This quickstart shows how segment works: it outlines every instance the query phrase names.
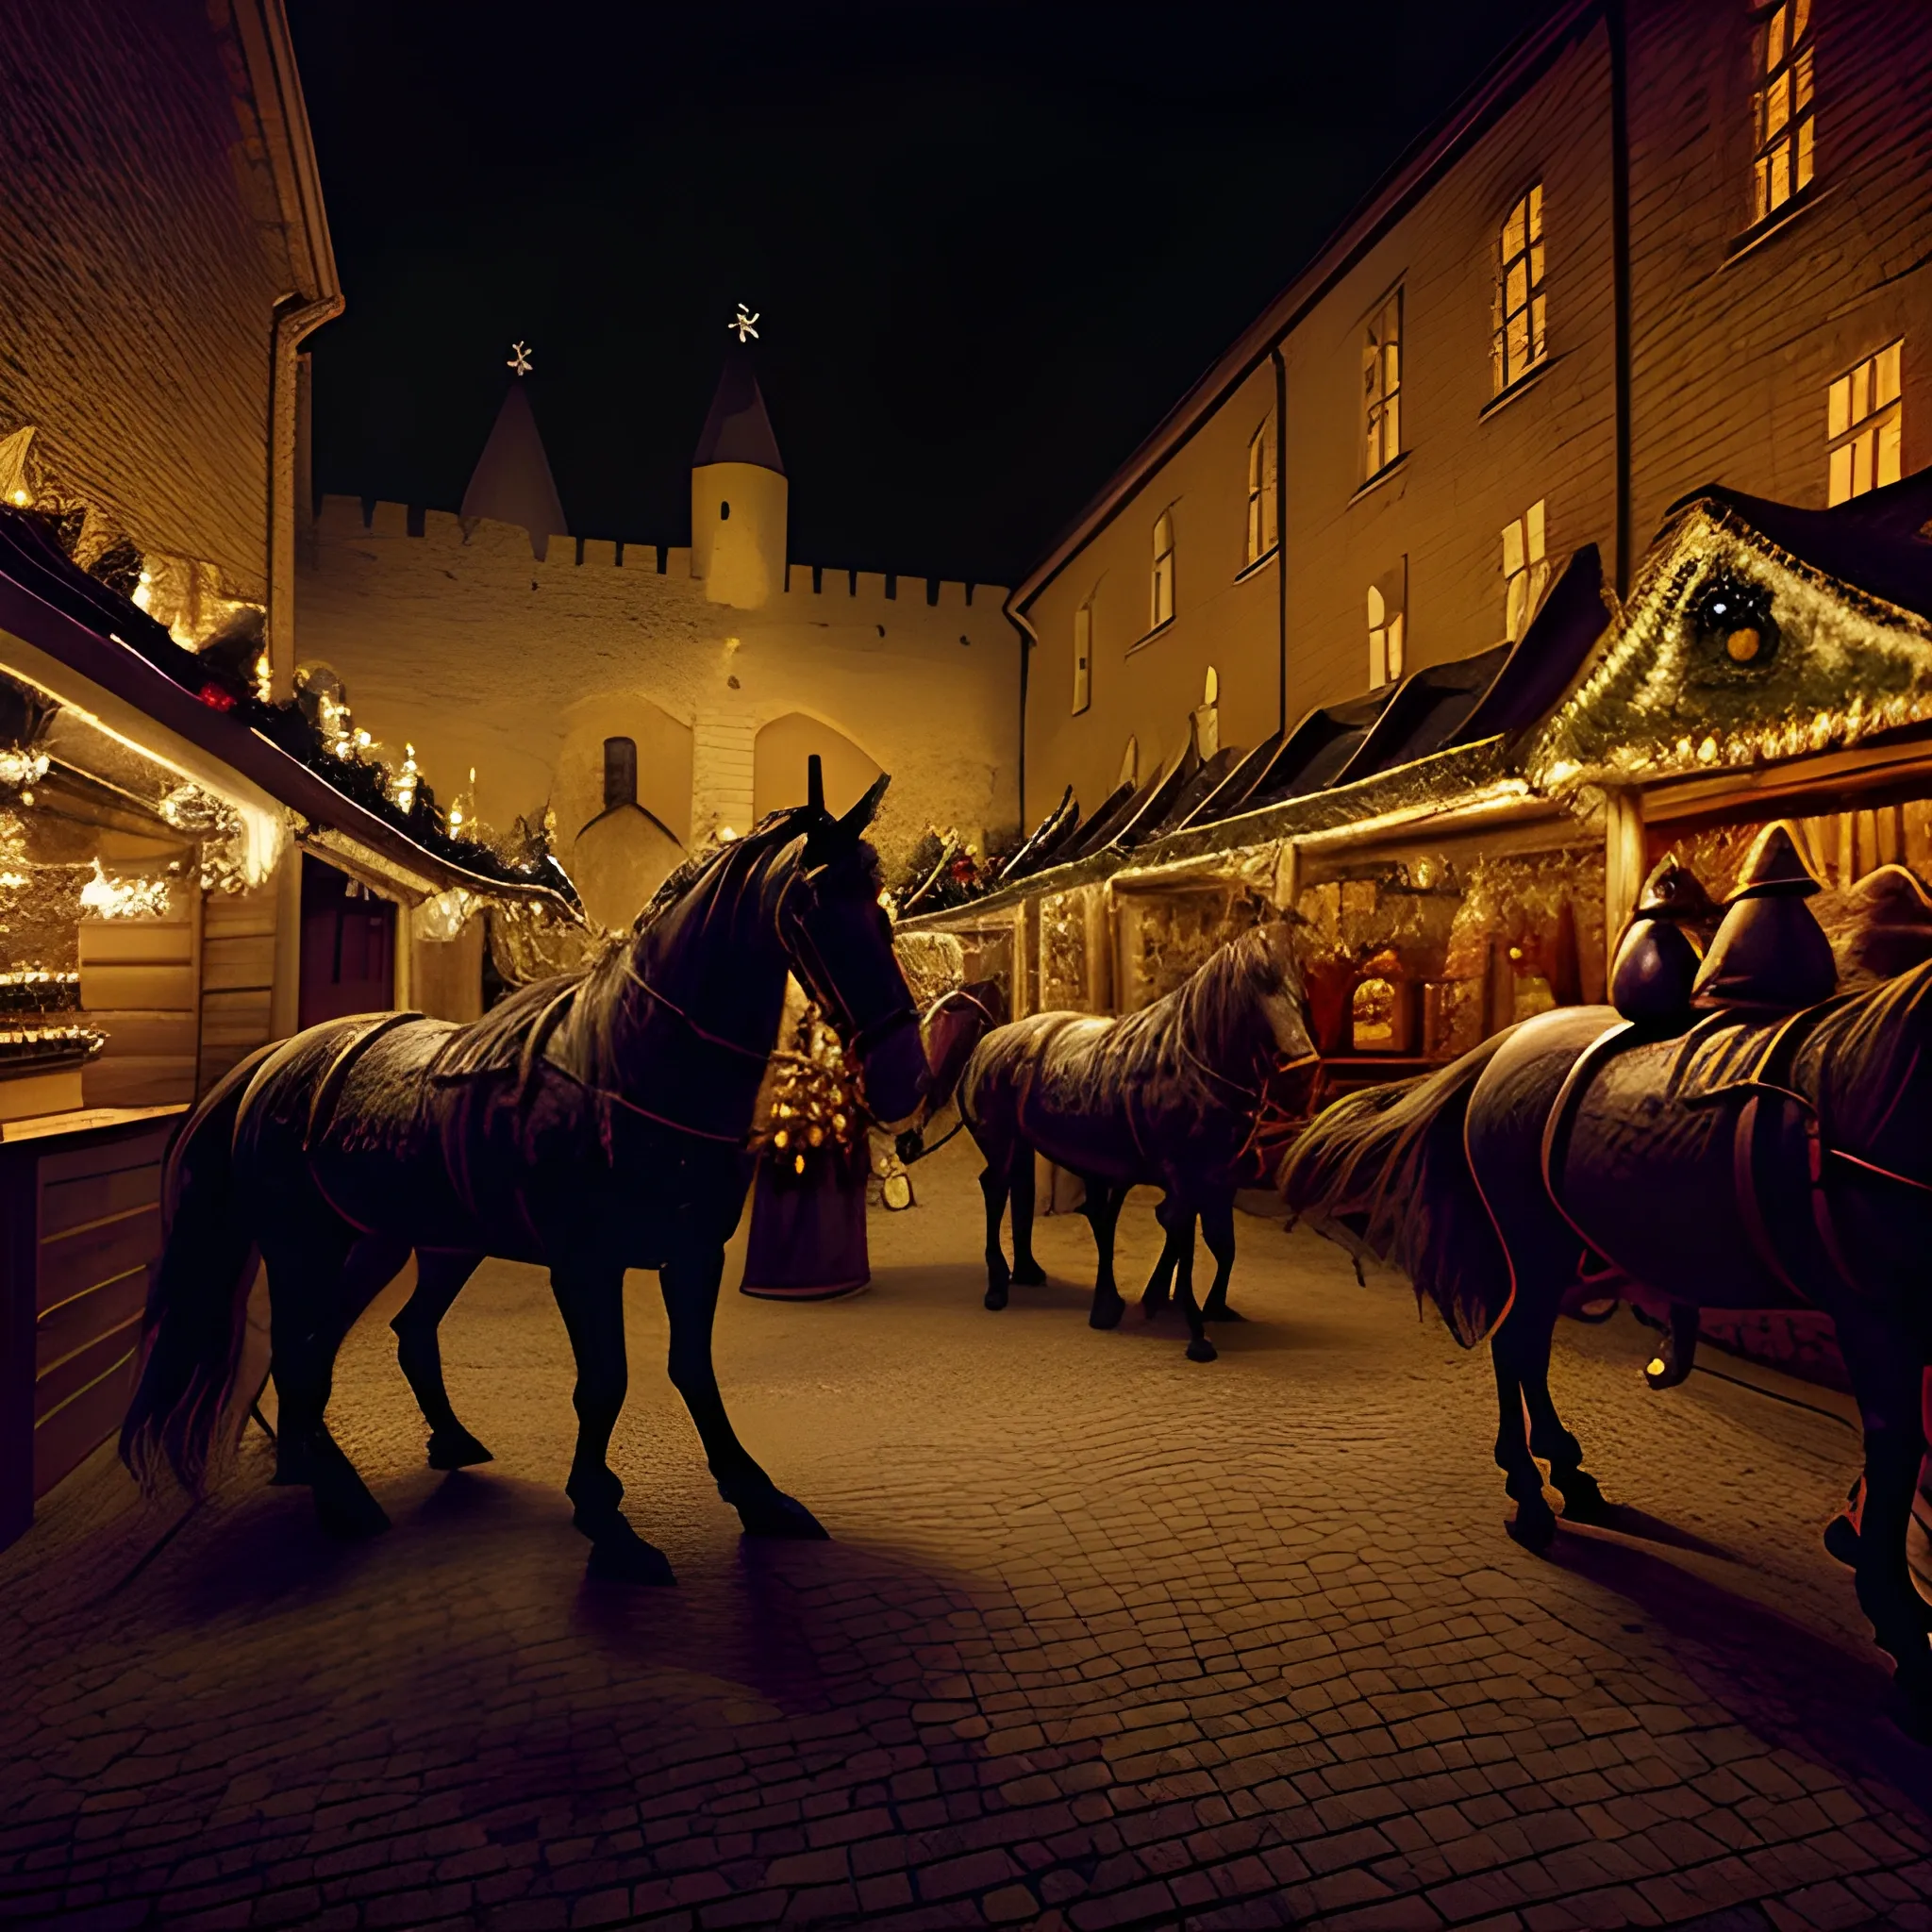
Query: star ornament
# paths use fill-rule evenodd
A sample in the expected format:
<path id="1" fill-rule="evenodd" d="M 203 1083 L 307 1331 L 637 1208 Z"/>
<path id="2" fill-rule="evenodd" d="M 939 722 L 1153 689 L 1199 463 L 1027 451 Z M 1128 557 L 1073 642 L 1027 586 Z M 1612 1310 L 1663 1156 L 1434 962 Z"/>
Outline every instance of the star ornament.
<path id="1" fill-rule="evenodd" d="M 759 312 L 748 310 L 744 303 L 739 302 L 735 317 L 727 323 L 727 329 L 737 333 L 741 345 L 750 339 L 758 339 L 758 331 L 756 325 L 759 319 Z"/>
<path id="2" fill-rule="evenodd" d="M 512 344 L 512 355 L 506 364 L 520 377 L 532 372 L 533 366 L 529 345 L 523 341 L 519 341 Z"/>

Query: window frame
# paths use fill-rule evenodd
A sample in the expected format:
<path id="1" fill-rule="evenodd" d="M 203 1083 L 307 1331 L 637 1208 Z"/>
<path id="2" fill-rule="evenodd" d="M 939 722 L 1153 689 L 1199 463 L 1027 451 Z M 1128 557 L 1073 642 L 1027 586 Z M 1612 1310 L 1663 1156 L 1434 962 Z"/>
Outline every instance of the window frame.
<path id="1" fill-rule="evenodd" d="M 1362 327 L 1362 415 L 1357 428 L 1364 488 L 1391 468 L 1405 453 L 1402 432 L 1402 398 L 1405 341 L 1404 285 L 1399 283 L 1375 304 Z M 1393 381 L 1390 381 L 1391 348 L 1393 353 Z"/>
<path id="2" fill-rule="evenodd" d="M 1389 573 L 1368 586 L 1365 598 L 1369 653 L 1369 690 L 1372 693 L 1400 682 L 1406 670 L 1406 593 L 1407 559 L 1398 573 Z M 1402 581 L 1402 592 L 1391 608 L 1391 593 L 1398 574 Z"/>
<path id="3" fill-rule="evenodd" d="M 1519 643 L 1539 612 L 1551 577 L 1547 540 L 1547 496 L 1541 496 L 1502 530 L 1505 619 L 1504 641 Z M 1523 592 L 1521 612 L 1515 609 L 1518 588 Z M 1515 562 L 1511 562 L 1512 538 L 1515 545 Z"/>
<path id="4" fill-rule="evenodd" d="M 1542 367 L 1548 358 L 1547 327 L 1546 251 L 1543 182 L 1539 178 L 1513 200 L 1497 233 L 1491 350 L 1492 398 L 1500 398 Z M 1520 265 L 1524 274 L 1522 303 L 1511 302 L 1510 273 Z M 1521 355 L 1511 353 L 1511 327 L 1518 320 L 1523 324 Z M 1510 232 L 1521 218 L 1522 242 L 1512 253 Z"/>
<path id="5" fill-rule="evenodd" d="M 1092 634 L 1093 600 L 1091 595 L 1077 607 L 1074 614 L 1074 678 L 1071 715 L 1080 715 L 1091 707 Z"/>
<path id="6" fill-rule="evenodd" d="M 1862 358 L 1826 386 L 1826 507 L 1834 507 L 1899 480 L 1903 474 L 1903 350 L 1906 340 L 1902 335 Z M 1889 450 L 1891 475 L 1884 476 Z"/>
<path id="7" fill-rule="evenodd" d="M 1175 553 L 1176 545 L 1172 505 L 1158 514 L 1153 526 L 1153 561 L 1150 581 L 1150 619 L 1148 634 L 1152 635 L 1173 622 L 1175 612 Z"/>
<path id="8" fill-rule="evenodd" d="M 610 736 L 603 740 L 603 810 L 607 812 L 627 804 L 638 805 L 638 759 L 636 741 L 628 736 Z M 613 776 L 623 773 L 627 761 L 628 790 L 620 796 L 613 791 Z M 613 751 L 623 748 L 613 760 Z"/>
<path id="9" fill-rule="evenodd" d="M 1751 211 L 1750 231 L 1781 221 L 1807 199 L 1816 178 L 1816 10 L 1822 0 L 1772 0 L 1754 8 L 1752 23 L 1751 101 Z"/>
<path id="10" fill-rule="evenodd" d="M 1278 499 L 1279 478 L 1278 441 L 1274 426 L 1274 412 L 1271 407 L 1248 441 L 1247 518 L 1243 570 L 1262 562 L 1278 549 Z"/>

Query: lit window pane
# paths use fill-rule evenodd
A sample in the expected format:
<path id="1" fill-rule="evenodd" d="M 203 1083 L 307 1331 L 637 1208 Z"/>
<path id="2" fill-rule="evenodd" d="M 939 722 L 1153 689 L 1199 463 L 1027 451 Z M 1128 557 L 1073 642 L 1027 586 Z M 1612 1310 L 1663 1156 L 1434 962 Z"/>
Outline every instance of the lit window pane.
<path id="1" fill-rule="evenodd" d="M 1380 419 L 1373 417 L 1368 426 L 1365 452 L 1365 468 L 1368 475 L 1372 476 L 1377 473 L 1382 466 L 1380 448 Z"/>
<path id="2" fill-rule="evenodd" d="M 1874 406 L 1882 407 L 1897 400 L 1900 394 L 1902 342 L 1895 341 L 1881 351 L 1875 359 L 1875 382 Z"/>
<path id="3" fill-rule="evenodd" d="M 1379 588 L 1372 585 L 1366 592 L 1366 611 L 1368 623 L 1372 630 L 1384 625 L 1386 612 L 1385 599 Z"/>
<path id="4" fill-rule="evenodd" d="M 1528 288 L 1528 275 L 1526 263 L 1519 259 L 1508 271 L 1506 282 L 1506 308 L 1511 312 L 1521 309 L 1526 302 Z"/>
<path id="5" fill-rule="evenodd" d="M 1776 68 L 1784 59 L 1786 44 L 1785 31 L 1786 24 L 1786 8 L 1780 7 L 1771 17 L 1766 25 L 1765 72 Z"/>
<path id="6" fill-rule="evenodd" d="M 1873 365 L 1870 361 L 1859 364 L 1852 373 L 1850 420 L 1854 423 L 1859 422 L 1870 412 L 1872 405 L 1870 391 Z"/>
<path id="7" fill-rule="evenodd" d="M 1404 646 L 1405 616 L 1399 611 L 1390 621 L 1387 633 L 1387 670 L 1391 679 L 1401 678 L 1404 666 Z"/>
<path id="8" fill-rule="evenodd" d="M 1499 391 L 1507 385 L 1503 340 L 1499 335 L 1492 340 L 1491 362 L 1492 389 Z"/>
<path id="9" fill-rule="evenodd" d="M 1512 576 L 1523 570 L 1524 564 L 1523 529 L 1521 520 L 1517 520 L 1503 527 L 1502 534 L 1503 565 L 1506 575 Z"/>
<path id="10" fill-rule="evenodd" d="M 1763 221 L 1769 212 L 1768 187 L 1768 162 L 1761 157 L 1756 163 L 1755 174 L 1754 221 Z"/>
<path id="11" fill-rule="evenodd" d="M 1390 341 L 1384 350 L 1384 392 L 1392 395 L 1400 383 L 1400 342 Z"/>
<path id="12" fill-rule="evenodd" d="M 1791 45 L 1795 47 L 1804 38 L 1808 25 L 1810 0 L 1795 0 L 1790 33 Z"/>
<path id="13" fill-rule="evenodd" d="M 1503 237 L 1503 249 L 1506 262 L 1521 255 L 1525 247 L 1525 208 L 1520 202 L 1511 211 L 1506 223 Z"/>
<path id="14" fill-rule="evenodd" d="M 1868 429 L 1856 438 L 1851 445 L 1852 457 L 1850 493 L 1854 496 L 1865 493 L 1872 488 L 1872 480 L 1874 434 Z"/>
<path id="15" fill-rule="evenodd" d="M 1546 298 L 1540 294 L 1535 299 L 1532 306 L 1532 358 L 1541 358 L 1545 351 L 1545 313 Z"/>
<path id="16" fill-rule="evenodd" d="M 1527 573 L 1520 571 L 1508 580 L 1506 606 L 1506 637 L 1512 642 L 1520 640 L 1524 626 L 1528 583 Z"/>
<path id="17" fill-rule="evenodd" d="M 1789 73 L 1780 75 L 1771 83 L 1767 94 L 1766 135 L 1774 135 L 1782 130 L 1790 117 L 1790 79 Z"/>
<path id="18" fill-rule="evenodd" d="M 1828 505 L 1835 506 L 1847 500 L 1851 494 L 1851 449 L 1847 444 L 1830 452 L 1829 466 Z"/>
<path id="19" fill-rule="evenodd" d="M 1540 240 L 1542 232 L 1542 189 L 1540 183 L 1532 187 L 1529 197 L 1529 231 L 1533 240 Z"/>
<path id="20" fill-rule="evenodd" d="M 1789 143 L 1782 143 L 1771 154 L 1771 204 L 1774 208 L 1780 207 L 1789 199 L 1791 192 L 1790 181 L 1790 155 Z"/>
<path id="21" fill-rule="evenodd" d="M 1901 418 L 1895 409 L 1878 425 L 1875 485 L 1881 488 L 1899 480 L 1901 474 Z"/>
<path id="22" fill-rule="evenodd" d="M 1529 319 L 1526 313 L 1518 313 L 1511 318 L 1507 331 L 1507 357 L 1509 371 L 1512 376 L 1522 371 L 1528 359 Z"/>
<path id="23" fill-rule="evenodd" d="M 1383 441 L 1383 462 L 1392 461 L 1400 450 L 1401 444 L 1399 429 L 1399 397 L 1391 396 L 1386 408 Z"/>
<path id="24" fill-rule="evenodd" d="M 1814 174 L 1813 142 L 1813 119 L 1808 115 L 1799 125 L 1797 137 L 1797 188 L 1802 189 L 1809 185 Z"/>
<path id="25" fill-rule="evenodd" d="M 1545 501 L 1540 498 L 1528 510 L 1526 520 L 1526 552 L 1528 560 L 1533 564 L 1542 561 L 1545 555 Z"/>
<path id="26" fill-rule="evenodd" d="M 1380 629 L 1371 629 L 1369 642 L 1369 684 L 1371 689 L 1377 689 L 1388 681 L 1387 663 L 1386 632 Z"/>
<path id="27" fill-rule="evenodd" d="M 1850 394 L 1850 376 L 1841 376 L 1831 384 L 1828 391 L 1827 423 L 1828 438 L 1835 440 L 1844 434 L 1850 426 L 1849 400 Z"/>
<path id="28" fill-rule="evenodd" d="M 1540 242 L 1532 247 L 1530 254 L 1530 281 L 1532 287 L 1541 287 L 1544 277 L 1544 249 Z"/>
<path id="29" fill-rule="evenodd" d="M 1801 112 L 1808 106 L 1812 96 L 1813 75 L 1812 54 L 1807 48 L 1798 58 L 1793 69 L 1795 79 L 1794 111 Z"/>

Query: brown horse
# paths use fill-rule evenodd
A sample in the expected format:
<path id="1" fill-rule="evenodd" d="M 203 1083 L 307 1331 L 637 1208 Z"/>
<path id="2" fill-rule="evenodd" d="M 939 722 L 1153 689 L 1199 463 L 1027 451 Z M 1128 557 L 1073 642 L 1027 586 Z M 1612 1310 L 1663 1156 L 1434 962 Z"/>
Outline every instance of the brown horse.
<path id="1" fill-rule="evenodd" d="M 1247 1183 L 1268 1082 L 1283 1060 L 1309 1053 L 1296 956 L 1287 923 L 1258 927 L 1220 949 L 1175 991 L 1124 1019 L 1058 1012 L 1037 1014 L 995 1030 L 975 1047 L 960 1082 L 959 1108 L 987 1164 L 980 1179 L 987 1213 L 988 1308 L 1005 1307 L 1010 1284 L 1040 1285 L 1046 1277 L 1030 1251 L 1036 1151 L 1080 1177 L 1099 1258 L 1090 1325 L 1113 1328 L 1124 1309 L 1113 1274 L 1114 1229 L 1126 1195 L 1135 1185 L 1160 1186 L 1166 1246 L 1149 1294 L 1158 1304 L 1170 1273 L 1190 1331 L 1189 1359 L 1215 1359 L 1203 1322 L 1227 1317 L 1225 1295 L 1234 1257 L 1233 1203 L 1237 1187 Z M 1197 1216 L 1218 1268 L 1205 1308 L 1196 1304 L 1191 1281 L 1192 1228 Z M 1010 1198 L 1015 1262 L 1009 1270 L 1000 1245 L 1000 1225 Z"/>
<path id="2" fill-rule="evenodd" d="M 1683 1306 L 1748 1309 L 1812 1306 L 1832 1315 L 1864 1419 L 1866 1500 L 1856 1552 L 1857 1592 L 1880 1645 L 1892 1656 L 1908 1729 L 1932 1737 L 1932 1665 L 1925 1607 L 1909 1580 L 1905 1541 L 1923 1453 L 1920 1381 L 1932 1348 L 1932 1303 L 1923 1274 L 1932 1226 L 1932 961 L 1872 989 L 1770 1020 L 1724 1008 L 1675 1026 L 1643 1028 L 1603 1008 L 1562 1008 L 1509 1027 L 1437 1074 L 1349 1096 L 1322 1114 L 1291 1150 L 1280 1177 L 1286 1199 L 1317 1225 L 1403 1268 L 1466 1345 L 1489 1338 L 1501 1411 L 1495 1454 L 1517 1510 L 1510 1533 L 1530 1548 L 1546 1548 L 1557 1531 L 1535 1458 L 1543 1457 L 1570 1519 L 1601 1518 L 1607 1505 L 1551 1399 L 1546 1374 L 1557 1309 L 1585 1251 Z"/>

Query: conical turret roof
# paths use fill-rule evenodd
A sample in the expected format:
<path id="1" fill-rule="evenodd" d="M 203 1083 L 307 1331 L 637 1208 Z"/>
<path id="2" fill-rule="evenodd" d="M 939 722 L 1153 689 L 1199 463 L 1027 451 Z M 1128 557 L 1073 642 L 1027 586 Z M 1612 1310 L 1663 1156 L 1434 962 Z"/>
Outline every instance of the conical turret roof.
<path id="1" fill-rule="evenodd" d="M 530 535 L 534 555 L 543 558 L 550 535 L 568 535 L 563 510 L 524 381 L 512 380 L 465 492 L 460 512 L 464 518 L 489 518 L 524 527 Z"/>
<path id="2" fill-rule="evenodd" d="M 737 347 L 728 353 L 692 459 L 693 467 L 724 462 L 745 463 L 786 474 L 748 352 Z"/>

